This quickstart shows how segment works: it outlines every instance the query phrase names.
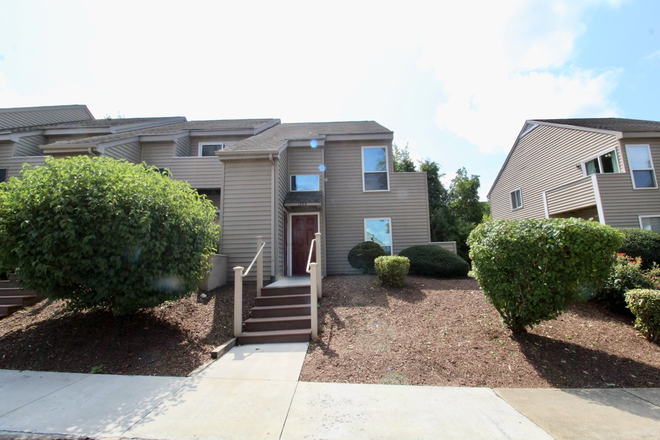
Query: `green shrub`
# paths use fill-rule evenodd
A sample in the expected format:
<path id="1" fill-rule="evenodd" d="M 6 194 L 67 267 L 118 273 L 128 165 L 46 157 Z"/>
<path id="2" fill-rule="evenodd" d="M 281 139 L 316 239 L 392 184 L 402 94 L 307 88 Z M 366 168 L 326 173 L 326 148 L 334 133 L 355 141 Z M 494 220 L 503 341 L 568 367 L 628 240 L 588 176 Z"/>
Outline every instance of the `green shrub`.
<path id="1" fill-rule="evenodd" d="M 660 290 L 644 289 L 635 289 L 628 291 L 625 295 L 626 303 L 636 318 L 634 326 L 651 342 L 655 342 L 660 340 Z"/>
<path id="2" fill-rule="evenodd" d="M 179 298 L 196 289 L 198 282 L 209 272 L 207 258 L 216 251 L 220 230 L 215 220 L 215 208 L 186 183 L 174 180 L 146 165 L 135 165 L 105 157 L 95 158 L 79 156 L 65 159 L 47 159 L 45 166 L 32 168 L 24 166 L 21 179 L 14 178 L 0 186 L 0 250 L 3 266 L 17 268 L 26 288 L 38 291 L 52 299 L 65 299 L 73 310 L 101 307 L 110 309 L 116 314 L 123 314 Z"/>
<path id="3" fill-rule="evenodd" d="M 371 241 L 364 241 L 366 242 L 359 243 L 349 251 L 348 258 L 349 264 L 353 267 L 362 270 L 363 273 L 367 273 L 374 270 L 374 260 L 380 256 L 384 256 L 387 254 L 380 245 Z"/>
<path id="4" fill-rule="evenodd" d="M 598 302 L 611 311 L 624 314 L 628 313 L 628 309 L 626 305 L 625 294 L 628 290 L 637 289 L 645 289 L 654 287 L 652 280 L 642 271 L 641 258 L 636 258 L 620 253 L 612 267 L 608 278 L 602 287 L 595 294 L 592 299 Z"/>
<path id="5" fill-rule="evenodd" d="M 410 260 L 410 273 L 415 274 L 443 278 L 462 277 L 467 276 L 470 269 L 469 264 L 458 255 L 450 251 L 435 245 L 419 245 L 407 248 L 401 251 L 398 255 L 406 257 Z"/>
<path id="6" fill-rule="evenodd" d="M 642 269 L 647 269 L 651 268 L 653 263 L 660 264 L 660 234 L 649 230 L 641 229 L 634 229 L 621 229 L 625 236 L 624 241 L 618 252 L 634 257 L 642 257 Z"/>
<path id="7" fill-rule="evenodd" d="M 407 275 L 410 267 L 410 261 L 408 258 L 399 256 L 382 256 L 375 259 L 375 267 L 380 283 L 385 286 L 403 287 Z"/>
<path id="8" fill-rule="evenodd" d="M 623 238 L 621 233 L 607 226 L 578 219 L 559 219 L 512 221 L 497 220 L 479 225 L 469 236 L 474 273 L 490 303 L 497 309 L 506 325 L 516 334 L 543 321 L 556 317 L 571 303 L 578 300 L 581 287 L 587 283 L 598 287 L 607 277 Z"/>

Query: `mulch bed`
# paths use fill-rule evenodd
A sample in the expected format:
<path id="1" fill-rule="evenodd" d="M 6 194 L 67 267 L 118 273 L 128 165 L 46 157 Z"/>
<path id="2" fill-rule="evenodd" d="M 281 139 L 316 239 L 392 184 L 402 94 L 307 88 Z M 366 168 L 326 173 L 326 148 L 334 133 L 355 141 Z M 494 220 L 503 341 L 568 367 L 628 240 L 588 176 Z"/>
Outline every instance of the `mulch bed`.
<path id="1" fill-rule="evenodd" d="M 543 323 L 524 335 L 515 336 L 501 324 L 498 313 L 487 301 L 475 280 L 471 278 L 448 280 L 409 276 L 403 289 L 385 288 L 378 285 L 374 276 L 363 275 L 350 277 L 329 277 L 324 282 L 324 296 L 319 312 L 322 332 L 318 341 L 310 345 L 301 376 L 304 381 L 489 387 L 552 387 L 567 388 L 660 387 L 660 346 L 646 341 L 634 329 L 630 318 L 613 314 L 592 303 L 578 303 L 555 320 Z"/>
<path id="2" fill-rule="evenodd" d="M 321 332 L 319 340 L 311 344 L 300 377 L 306 381 L 457 386 L 596 388 L 613 387 L 660 387 L 660 345 L 649 343 L 634 330 L 631 318 L 610 313 L 593 303 L 577 304 L 557 319 L 543 323 L 524 335 L 515 337 L 500 323 L 499 316 L 471 278 L 448 280 L 409 276 L 403 289 L 385 288 L 377 284 L 375 275 L 327 277 L 323 282 L 324 294 L 319 311 Z M 226 286 L 207 293 L 201 293 L 126 317 L 115 317 L 104 310 L 76 314 L 66 311 L 61 301 L 44 301 L 0 321 L 0 369 L 140 375 L 186 376 L 210 359 L 210 351 L 233 338 L 233 288 Z M 254 287 L 245 285 L 244 313 L 253 305 Z"/>
<path id="3" fill-rule="evenodd" d="M 233 337 L 233 287 L 227 286 L 205 293 L 199 292 L 188 297 L 128 316 L 115 317 L 110 312 L 97 310 L 80 313 L 67 312 L 62 301 L 45 300 L 27 309 L 0 320 L 0 369 L 136 375 L 185 376 L 211 359 L 210 352 Z M 245 285 L 244 290 L 244 315 L 254 303 L 255 288 Z"/>

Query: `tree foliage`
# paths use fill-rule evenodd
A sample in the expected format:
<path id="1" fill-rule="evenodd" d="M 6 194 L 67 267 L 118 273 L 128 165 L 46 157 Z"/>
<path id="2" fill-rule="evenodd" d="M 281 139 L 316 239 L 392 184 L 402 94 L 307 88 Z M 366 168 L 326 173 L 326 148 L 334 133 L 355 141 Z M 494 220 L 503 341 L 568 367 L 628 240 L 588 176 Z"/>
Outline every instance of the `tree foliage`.
<path id="1" fill-rule="evenodd" d="M 36 290 L 50 298 L 67 300 L 71 308 L 77 310 L 99 307 L 111 309 L 115 314 L 123 314 L 179 298 L 196 288 L 197 284 L 208 272 L 207 258 L 216 251 L 220 230 L 215 220 L 215 207 L 186 183 L 173 180 L 153 167 L 132 164 L 105 157 L 95 158 L 79 156 L 65 159 L 47 159 L 45 166 L 31 168 L 24 165 L 21 179 L 14 178 L 0 186 L 0 251 L 3 267 L 17 268 L 25 288 Z"/>
<path id="2" fill-rule="evenodd" d="M 415 172 L 416 170 L 415 164 L 413 160 L 410 155 L 409 145 L 407 145 L 403 148 L 399 148 L 396 144 L 393 145 L 394 155 L 393 160 L 394 168 L 394 172 Z"/>
<path id="3" fill-rule="evenodd" d="M 584 285 L 599 286 L 606 280 L 616 257 L 616 252 L 623 240 L 623 235 L 610 227 L 593 222 L 572 218 L 568 219 L 523 220 L 511 221 L 496 220 L 479 225 L 471 234 L 468 241 L 475 275 L 488 300 L 498 311 L 504 323 L 515 333 L 525 332 L 527 328 L 557 316 L 569 305 L 579 299 L 579 293 Z"/>

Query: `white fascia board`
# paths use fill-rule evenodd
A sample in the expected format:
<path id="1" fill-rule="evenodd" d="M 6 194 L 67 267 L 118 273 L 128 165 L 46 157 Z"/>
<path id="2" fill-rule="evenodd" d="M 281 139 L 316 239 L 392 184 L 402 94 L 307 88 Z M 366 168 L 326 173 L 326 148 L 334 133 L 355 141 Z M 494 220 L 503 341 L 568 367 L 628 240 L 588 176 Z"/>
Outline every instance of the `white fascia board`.
<path id="1" fill-rule="evenodd" d="M 215 136 L 238 135 L 252 136 L 255 133 L 251 130 L 190 130 L 190 137 L 208 137 Z"/>
<path id="2" fill-rule="evenodd" d="M 264 150 L 242 151 L 234 151 L 220 150 L 216 152 L 216 156 L 222 161 L 229 160 L 255 160 L 264 159 L 268 160 L 273 159 L 279 159 L 279 154 L 280 150 Z"/>
<path id="3" fill-rule="evenodd" d="M 69 144 L 61 146 L 54 146 L 57 144 L 49 144 L 47 145 L 41 145 L 39 148 L 43 150 L 45 155 L 50 155 L 54 153 L 60 154 L 63 153 L 80 153 L 89 152 L 97 148 L 96 144 Z"/>
<path id="4" fill-rule="evenodd" d="M 19 142 L 21 137 L 26 137 L 39 135 L 43 133 L 42 129 L 37 131 L 23 132 L 16 133 L 6 132 L 6 134 L 0 134 L 0 141 L 4 141 Z"/>
<path id="5" fill-rule="evenodd" d="M 335 135 L 326 135 L 326 139 L 328 142 L 335 141 L 353 141 L 376 140 L 384 140 L 393 141 L 393 131 L 388 133 L 368 134 L 357 134 Z"/>
<path id="6" fill-rule="evenodd" d="M 652 138 L 660 138 L 660 132 L 624 132 L 617 136 L 618 140 L 619 139 Z"/>

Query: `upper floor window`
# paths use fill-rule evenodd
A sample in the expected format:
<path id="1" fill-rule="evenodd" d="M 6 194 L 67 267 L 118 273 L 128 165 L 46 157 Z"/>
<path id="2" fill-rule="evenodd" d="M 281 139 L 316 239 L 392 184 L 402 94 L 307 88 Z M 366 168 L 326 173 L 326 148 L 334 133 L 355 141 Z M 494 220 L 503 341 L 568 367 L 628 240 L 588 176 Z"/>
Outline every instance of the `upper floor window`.
<path id="1" fill-rule="evenodd" d="M 615 151 L 613 150 L 583 163 L 582 167 L 584 175 L 587 176 L 599 173 L 618 173 L 619 171 L 617 157 Z"/>
<path id="2" fill-rule="evenodd" d="M 511 199 L 511 205 L 513 210 L 517 209 L 522 208 L 522 200 L 521 189 L 518 189 L 510 193 Z"/>
<path id="3" fill-rule="evenodd" d="M 198 156 L 215 156 L 215 151 L 221 150 L 225 148 L 225 144 L 218 142 L 200 142 L 199 145 Z"/>
<path id="4" fill-rule="evenodd" d="M 626 145 L 626 149 L 628 158 L 629 166 L 632 176 L 634 188 L 656 188 L 656 180 L 652 161 L 649 146 L 647 145 Z"/>
<path id="5" fill-rule="evenodd" d="M 320 191 L 319 179 L 319 175 L 291 175 L 291 182 L 290 191 Z"/>
<path id="6" fill-rule="evenodd" d="M 391 223 L 391 219 L 387 218 L 383 218 L 381 219 L 365 219 L 365 241 L 372 241 L 380 245 L 388 255 L 392 255 L 392 242 Z"/>
<path id="7" fill-rule="evenodd" d="M 363 188 L 364 191 L 389 191 L 389 184 L 387 158 L 387 149 L 384 147 L 362 147 Z"/>

